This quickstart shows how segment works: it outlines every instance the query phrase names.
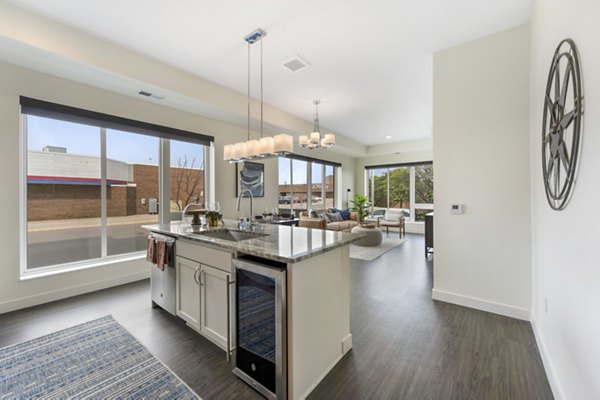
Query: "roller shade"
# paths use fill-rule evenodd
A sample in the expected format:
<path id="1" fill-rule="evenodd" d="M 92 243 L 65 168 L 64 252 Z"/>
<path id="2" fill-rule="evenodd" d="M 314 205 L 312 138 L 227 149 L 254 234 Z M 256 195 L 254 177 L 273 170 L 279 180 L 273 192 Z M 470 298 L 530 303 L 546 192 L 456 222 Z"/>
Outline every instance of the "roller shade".
<path id="1" fill-rule="evenodd" d="M 425 165 L 431 165 L 434 163 L 431 161 L 423 161 L 421 162 L 403 163 L 391 164 L 377 165 L 367 166 L 363 167 L 367 170 L 379 169 L 386 168 L 392 168 L 407 167 Z"/>
<path id="2" fill-rule="evenodd" d="M 205 145 L 210 145 L 214 140 L 213 136 L 206 135 L 164 126 L 92 111 L 21 96 L 20 97 L 21 112 L 24 114 L 60 120 L 70 122 L 135 133 L 156 137 Z"/>
<path id="3" fill-rule="evenodd" d="M 340 167 L 343 165 L 340 163 L 334 162 L 305 156 L 294 154 L 290 154 L 285 156 L 285 158 L 300 160 L 300 161 L 313 162 L 324 165 L 336 167 Z"/>

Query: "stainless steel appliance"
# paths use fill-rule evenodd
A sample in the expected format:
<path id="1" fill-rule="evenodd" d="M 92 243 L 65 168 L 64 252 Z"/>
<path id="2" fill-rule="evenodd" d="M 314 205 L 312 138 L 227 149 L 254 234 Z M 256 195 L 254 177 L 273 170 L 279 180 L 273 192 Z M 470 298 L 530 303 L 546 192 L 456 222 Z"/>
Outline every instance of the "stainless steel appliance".
<path id="1" fill-rule="evenodd" d="M 232 262 L 235 279 L 235 288 L 232 292 L 234 309 L 233 319 L 234 331 L 233 373 L 239 377 L 268 399 L 287 399 L 287 362 L 286 275 L 285 264 L 252 256 L 240 256 Z"/>
<path id="2" fill-rule="evenodd" d="M 150 264 L 151 272 L 151 292 L 152 306 L 154 307 L 158 306 L 171 314 L 176 315 L 176 277 L 174 257 L 171 257 L 171 262 L 166 265 L 162 271 L 154 264 Z M 166 242 L 169 251 L 174 253 L 175 239 L 171 237 L 162 235 L 152 234 L 151 236 L 155 238 L 155 240 L 161 240 Z"/>

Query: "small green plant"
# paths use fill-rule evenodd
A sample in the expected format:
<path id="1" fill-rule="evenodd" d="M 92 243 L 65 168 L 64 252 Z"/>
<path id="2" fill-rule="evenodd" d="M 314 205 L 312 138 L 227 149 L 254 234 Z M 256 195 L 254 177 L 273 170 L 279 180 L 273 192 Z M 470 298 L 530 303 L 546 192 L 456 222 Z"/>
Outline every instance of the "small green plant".
<path id="1" fill-rule="evenodd" d="M 350 201 L 353 205 L 350 211 L 357 212 L 359 217 L 359 221 L 362 223 L 365 218 L 370 214 L 368 210 L 371 205 L 366 195 L 359 194 L 355 194 L 354 199 Z"/>
<path id="2" fill-rule="evenodd" d="M 206 214 L 208 225 L 213 227 L 218 225 L 222 218 L 222 214 L 217 211 L 208 211 Z"/>

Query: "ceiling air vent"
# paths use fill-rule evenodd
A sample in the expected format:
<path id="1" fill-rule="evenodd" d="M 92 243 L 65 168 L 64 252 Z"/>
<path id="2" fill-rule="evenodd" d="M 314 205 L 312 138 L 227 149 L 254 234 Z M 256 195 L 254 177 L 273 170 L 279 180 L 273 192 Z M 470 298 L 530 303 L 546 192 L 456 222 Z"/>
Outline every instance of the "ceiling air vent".
<path id="1" fill-rule="evenodd" d="M 292 72 L 297 72 L 311 65 L 309 62 L 300 56 L 296 54 L 291 58 L 284 62 L 283 65 L 285 67 Z"/>
<path id="2" fill-rule="evenodd" d="M 146 91 L 142 90 L 141 89 L 138 93 L 139 95 L 151 98 L 158 100 L 164 100 L 165 98 L 164 96 L 156 95 Z"/>

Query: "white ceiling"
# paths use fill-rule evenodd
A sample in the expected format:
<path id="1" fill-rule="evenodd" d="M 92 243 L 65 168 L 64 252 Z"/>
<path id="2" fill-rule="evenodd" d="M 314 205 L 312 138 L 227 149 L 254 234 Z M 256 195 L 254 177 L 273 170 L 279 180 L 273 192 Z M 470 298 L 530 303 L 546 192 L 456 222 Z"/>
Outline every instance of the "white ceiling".
<path id="1" fill-rule="evenodd" d="M 196 0 L 10 0 L 15 4 L 243 93 L 247 91 L 247 46 L 242 37 L 260 26 L 269 33 L 263 41 L 265 102 L 309 121 L 313 116 L 312 99 L 321 99 L 320 113 L 321 131 L 331 130 L 368 145 L 432 137 L 432 54 L 437 51 L 529 22 L 534 0 L 372 0 L 368 2 L 357 0 L 226 0 L 218 1 Z M 309 68 L 293 74 L 281 65 L 297 53 L 312 64 Z M 258 73 L 259 45 L 252 45 L 253 73 Z M 253 75 L 252 96 L 258 98 L 258 75 Z"/>

